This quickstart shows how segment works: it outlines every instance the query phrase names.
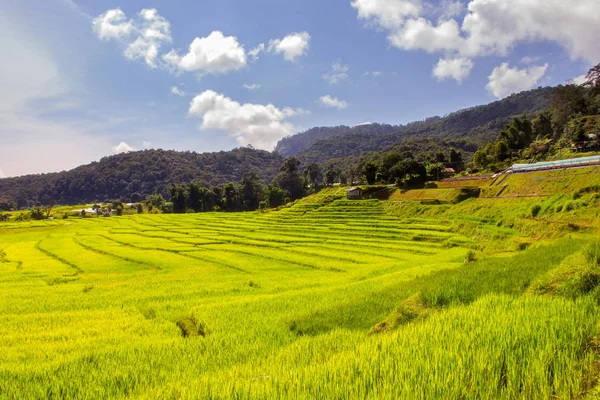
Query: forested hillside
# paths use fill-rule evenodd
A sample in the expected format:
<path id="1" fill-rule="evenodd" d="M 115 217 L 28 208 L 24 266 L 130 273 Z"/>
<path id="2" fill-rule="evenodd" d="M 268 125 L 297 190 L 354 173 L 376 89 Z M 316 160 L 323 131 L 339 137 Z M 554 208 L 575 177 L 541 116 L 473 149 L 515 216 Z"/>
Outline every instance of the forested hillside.
<path id="1" fill-rule="evenodd" d="M 102 201 L 106 199 L 121 199 L 126 200 L 137 197 L 143 199 L 156 192 L 168 196 L 170 185 L 196 181 L 209 187 L 239 181 L 246 172 L 255 172 L 266 182 L 270 182 L 277 174 L 282 163 L 282 158 L 279 154 L 247 148 L 239 148 L 227 152 L 203 153 L 156 150 L 148 150 L 121 154 L 103 158 L 99 161 L 67 171 L 58 173 L 31 175 L 0 180 L 0 207 L 16 201 L 19 208 L 38 204 L 73 204 L 81 202 Z"/>
<path id="2" fill-rule="evenodd" d="M 480 146 L 493 141 L 506 123 L 510 122 L 512 116 L 535 113 L 548 107 L 549 103 L 548 96 L 554 89 L 547 87 L 519 93 L 496 102 L 459 111 L 444 117 L 435 117 L 401 126 L 395 126 L 374 124 L 355 127 L 318 128 L 284 139 L 278 143 L 276 150 L 283 155 L 295 155 L 304 163 L 323 163 L 331 159 L 357 155 L 366 152 L 377 151 L 397 144 L 403 140 L 411 137 L 448 139 L 454 141 L 458 140 L 465 145 L 469 143 Z"/>
<path id="3" fill-rule="evenodd" d="M 370 123 L 351 127 L 347 126 L 325 127 L 318 127 L 312 128 L 304 132 L 281 139 L 274 150 L 285 157 L 289 156 L 293 156 L 308 149 L 313 144 L 321 140 L 336 137 L 350 135 L 370 135 L 387 134 L 395 132 L 399 130 L 402 126 L 374 123 Z"/>

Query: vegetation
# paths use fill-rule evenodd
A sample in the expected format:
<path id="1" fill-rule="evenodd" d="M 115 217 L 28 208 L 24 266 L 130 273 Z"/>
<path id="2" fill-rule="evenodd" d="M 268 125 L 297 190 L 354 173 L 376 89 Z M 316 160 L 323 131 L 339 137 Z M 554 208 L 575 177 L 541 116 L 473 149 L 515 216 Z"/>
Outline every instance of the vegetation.
<path id="1" fill-rule="evenodd" d="M 344 188 L 330 187 L 278 209 L 260 212 L 157 215 L 125 209 L 123 217 L 15 221 L 0 223 L 0 337 L 0 398 L 199 398 L 518 398 L 529 399 L 593 397 L 598 394 L 600 287 L 598 228 L 600 224 L 600 175 L 590 167 L 561 174 L 550 172 L 510 176 L 499 185 L 491 179 L 477 181 L 479 197 L 442 205 L 418 201 L 346 200 Z M 192 197 L 204 205 L 201 188 L 191 185 L 173 188 L 169 203 L 154 194 L 146 207 L 190 208 Z M 247 173 L 238 185 L 224 186 L 222 207 L 237 200 L 231 193 L 244 193 L 240 207 L 255 201 L 260 179 Z M 293 182 L 299 172 L 296 161 L 290 160 L 280 172 Z M 545 197 L 509 197 L 493 195 L 504 186 L 503 193 L 546 193 Z M 468 185 L 420 190 L 461 192 Z"/>
<path id="2" fill-rule="evenodd" d="M 64 172 L 0 179 L 0 209 L 18 209 L 24 207 L 45 206 L 49 204 L 74 204 L 120 200 L 124 202 L 139 202 L 156 193 L 166 198 L 172 185 L 185 184 L 195 181 L 205 187 L 221 186 L 231 182 L 239 182 L 246 171 L 257 173 L 266 184 L 275 177 L 283 160 L 278 154 L 246 148 L 239 148 L 228 152 L 198 154 L 193 152 L 182 152 L 158 150 L 147 150 L 116 155 L 104 158 L 99 161 Z"/>

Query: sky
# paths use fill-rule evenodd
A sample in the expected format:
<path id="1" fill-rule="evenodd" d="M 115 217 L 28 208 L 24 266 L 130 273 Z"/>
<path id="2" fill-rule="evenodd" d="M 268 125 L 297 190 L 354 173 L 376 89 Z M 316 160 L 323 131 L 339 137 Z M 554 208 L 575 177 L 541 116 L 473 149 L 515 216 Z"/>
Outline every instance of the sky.
<path id="1" fill-rule="evenodd" d="M 193 1 L 137 0 L 0 0 L 0 178 L 65 170 L 117 153 L 154 148 L 202 152 L 227 150 L 244 145 L 271 151 L 279 139 L 316 126 L 356 125 L 368 122 L 402 124 L 493 101 L 534 87 L 580 82 L 590 67 L 600 62 L 600 15 L 597 0 L 203 0 Z"/>

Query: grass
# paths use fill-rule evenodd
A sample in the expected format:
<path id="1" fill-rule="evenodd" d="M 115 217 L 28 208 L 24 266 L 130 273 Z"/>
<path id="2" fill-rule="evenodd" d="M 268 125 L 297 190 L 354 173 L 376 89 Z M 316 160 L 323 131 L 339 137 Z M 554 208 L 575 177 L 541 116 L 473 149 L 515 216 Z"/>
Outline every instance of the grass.
<path id="1" fill-rule="evenodd" d="M 547 198 L 469 199 L 455 205 L 433 205 L 410 201 L 345 200 L 343 189 L 331 188 L 276 211 L 265 213 L 218 213 L 175 215 L 147 215 L 7 223 L 0 227 L 0 398 L 225 398 L 521 398 L 525 399 L 578 398 L 597 393 L 597 343 L 600 309 L 599 246 L 596 238 L 600 204 L 593 190 L 570 189 Z"/>

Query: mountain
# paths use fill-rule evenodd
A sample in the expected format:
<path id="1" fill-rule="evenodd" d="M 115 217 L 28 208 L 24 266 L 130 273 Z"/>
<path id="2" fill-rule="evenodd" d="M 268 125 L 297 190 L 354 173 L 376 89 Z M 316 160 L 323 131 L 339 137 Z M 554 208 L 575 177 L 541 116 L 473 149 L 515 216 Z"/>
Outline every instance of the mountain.
<path id="1" fill-rule="evenodd" d="M 100 161 L 81 166 L 69 171 L 0 179 L 0 209 L 7 208 L 10 202 L 16 201 L 19 207 L 53 203 L 62 204 L 76 204 L 107 200 L 117 200 L 134 201 L 138 198 L 143 199 L 156 192 L 166 195 L 170 185 L 196 181 L 208 186 L 223 185 L 229 182 L 239 182 L 245 172 L 255 172 L 266 182 L 270 183 L 278 172 L 283 160 L 279 154 L 248 148 L 239 148 L 234 150 L 200 154 L 193 152 L 183 152 L 159 150 L 149 150 L 125 153 L 103 158 Z"/>
<path id="2" fill-rule="evenodd" d="M 262 178 L 264 183 L 270 183 L 278 172 L 285 156 L 297 156 L 304 165 L 315 161 L 325 167 L 332 165 L 343 171 L 353 171 L 363 160 L 377 160 L 390 151 L 411 151 L 416 155 L 425 153 L 446 152 L 452 147 L 463 150 L 466 160 L 480 145 L 493 141 L 498 133 L 513 116 L 525 113 L 531 115 L 548 107 L 548 97 L 553 88 L 539 88 L 534 90 L 523 92 L 489 104 L 462 110 L 443 117 L 434 117 L 400 126 L 381 124 L 365 124 L 353 127 L 344 126 L 315 128 L 281 140 L 273 153 L 247 148 L 240 148 L 225 152 L 204 153 L 150 150 L 114 155 L 69 171 L 0 179 L 0 209 L 9 207 L 9 203 L 17 202 L 19 207 L 53 203 L 64 204 L 88 203 L 93 201 L 116 200 L 137 201 L 157 192 L 166 196 L 170 185 L 197 181 L 207 186 L 222 185 L 229 182 L 239 182 L 245 172 L 255 172 Z"/>
<path id="3" fill-rule="evenodd" d="M 384 149 L 397 144 L 409 138 L 435 138 L 481 145 L 494 140 L 498 133 L 513 116 L 525 114 L 531 115 L 548 107 L 549 103 L 548 98 L 553 89 L 549 87 L 541 88 L 519 93 L 489 104 L 461 110 L 442 117 L 438 116 L 400 126 L 374 124 L 364 125 L 352 128 L 346 126 L 330 128 L 317 128 L 280 140 L 275 149 L 285 156 L 294 155 L 305 163 L 324 163 L 333 158 L 341 158 Z"/>
<path id="4" fill-rule="evenodd" d="M 313 144 L 319 141 L 333 137 L 355 134 L 364 134 L 371 135 L 392 133 L 399 130 L 401 126 L 395 125 L 382 124 L 374 123 L 369 123 L 351 127 L 347 126 L 327 127 L 315 127 L 304 132 L 281 139 L 276 146 L 275 151 L 279 153 L 284 157 L 293 156 L 308 149 Z"/>

